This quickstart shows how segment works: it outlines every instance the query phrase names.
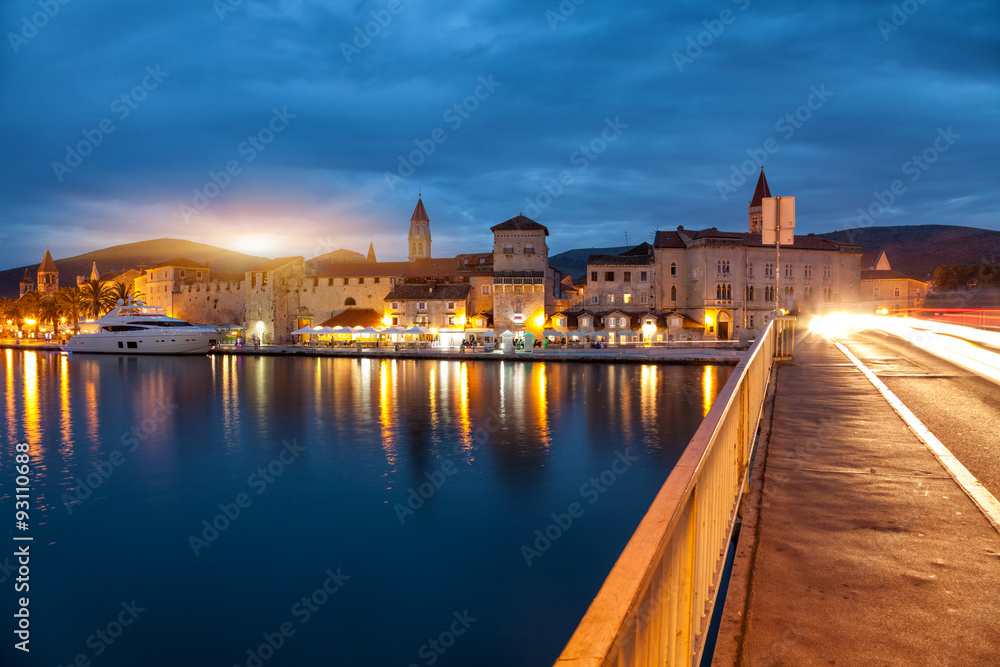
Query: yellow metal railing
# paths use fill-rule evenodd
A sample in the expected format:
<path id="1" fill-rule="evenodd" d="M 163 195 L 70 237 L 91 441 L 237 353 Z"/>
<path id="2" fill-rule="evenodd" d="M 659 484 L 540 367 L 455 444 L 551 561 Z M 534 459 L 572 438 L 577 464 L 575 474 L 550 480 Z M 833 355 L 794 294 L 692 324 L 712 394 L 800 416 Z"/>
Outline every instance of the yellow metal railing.
<path id="1" fill-rule="evenodd" d="M 768 325 L 734 371 L 653 502 L 556 663 L 556 667 L 628 667 L 697 665 L 701 658 L 736 517 L 748 485 L 750 457 L 774 360 L 792 357 L 795 317 L 776 317 Z"/>

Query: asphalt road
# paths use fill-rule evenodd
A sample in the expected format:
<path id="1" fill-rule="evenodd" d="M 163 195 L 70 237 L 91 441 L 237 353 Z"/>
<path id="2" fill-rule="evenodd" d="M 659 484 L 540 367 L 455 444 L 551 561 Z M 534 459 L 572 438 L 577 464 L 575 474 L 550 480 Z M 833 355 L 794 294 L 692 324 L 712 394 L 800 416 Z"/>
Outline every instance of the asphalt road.
<path id="1" fill-rule="evenodd" d="M 995 497 L 1000 498 L 1000 385 L 928 353 L 901 339 L 879 332 L 860 332 L 838 339 L 886 384 L 889 388 Z"/>

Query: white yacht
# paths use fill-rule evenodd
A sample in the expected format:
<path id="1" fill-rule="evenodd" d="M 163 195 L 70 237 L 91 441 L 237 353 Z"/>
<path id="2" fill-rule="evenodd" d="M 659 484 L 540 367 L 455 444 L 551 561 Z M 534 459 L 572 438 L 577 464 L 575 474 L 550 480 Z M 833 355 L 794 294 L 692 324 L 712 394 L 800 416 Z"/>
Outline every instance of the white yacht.
<path id="1" fill-rule="evenodd" d="M 79 322 L 80 332 L 75 335 L 61 348 L 65 351 L 80 353 L 157 354 L 205 354 L 223 336 L 214 329 L 190 324 L 186 321 L 167 316 L 162 307 L 144 305 L 141 300 L 125 302 L 119 299 L 115 308 L 98 320 Z"/>

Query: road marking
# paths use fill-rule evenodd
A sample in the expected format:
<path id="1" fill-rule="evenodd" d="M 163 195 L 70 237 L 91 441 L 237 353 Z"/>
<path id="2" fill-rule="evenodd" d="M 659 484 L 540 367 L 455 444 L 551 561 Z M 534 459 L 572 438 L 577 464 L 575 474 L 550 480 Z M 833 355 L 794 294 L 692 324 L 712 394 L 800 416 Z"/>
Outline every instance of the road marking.
<path id="1" fill-rule="evenodd" d="M 844 345 L 834 340 L 834 344 L 859 368 L 893 408 L 903 419 L 911 429 L 926 445 L 983 513 L 995 529 L 1000 533 L 1000 503 L 950 451 L 870 369 Z"/>

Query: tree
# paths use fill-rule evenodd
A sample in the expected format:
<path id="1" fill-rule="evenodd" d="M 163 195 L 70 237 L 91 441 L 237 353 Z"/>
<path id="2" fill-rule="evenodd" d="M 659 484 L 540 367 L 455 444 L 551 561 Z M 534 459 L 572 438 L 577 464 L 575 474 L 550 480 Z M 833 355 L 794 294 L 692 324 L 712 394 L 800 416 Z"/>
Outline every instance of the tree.
<path id="1" fill-rule="evenodd" d="M 19 299 L 17 303 L 20 319 L 33 326 L 35 338 L 38 338 L 39 321 L 41 317 L 40 309 L 41 307 L 42 297 L 37 290 L 29 291 Z"/>
<path id="2" fill-rule="evenodd" d="M 4 297 L 0 299 L 0 325 L 2 325 L 3 334 L 6 336 L 8 329 L 8 321 L 10 321 L 13 325 L 20 316 L 18 309 L 16 300 Z"/>
<path id="3" fill-rule="evenodd" d="M 112 293 L 112 289 L 107 282 L 95 280 L 91 280 L 81 285 L 79 289 L 81 294 L 85 313 L 95 318 L 99 317 L 109 310 L 114 306 L 116 300 Z"/>
<path id="4" fill-rule="evenodd" d="M 78 324 L 85 310 L 85 306 L 83 296 L 79 288 L 73 287 L 66 287 L 57 291 L 55 297 L 58 304 L 63 314 L 69 318 L 73 324 L 74 332 L 78 332 L 79 328 Z"/>
<path id="5" fill-rule="evenodd" d="M 135 291 L 133 285 L 115 281 L 111 285 L 114 302 L 120 299 L 125 303 L 129 302 L 130 298 L 135 299 L 140 299 L 144 296 L 140 293 Z"/>
<path id="6" fill-rule="evenodd" d="M 62 311 L 54 295 L 49 295 L 42 298 L 39 303 L 38 310 L 38 319 L 42 322 L 49 322 L 53 325 L 54 333 L 57 337 L 59 332 L 59 320 L 62 315 Z"/>

